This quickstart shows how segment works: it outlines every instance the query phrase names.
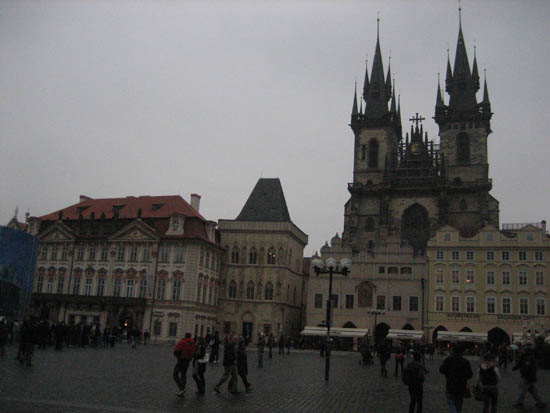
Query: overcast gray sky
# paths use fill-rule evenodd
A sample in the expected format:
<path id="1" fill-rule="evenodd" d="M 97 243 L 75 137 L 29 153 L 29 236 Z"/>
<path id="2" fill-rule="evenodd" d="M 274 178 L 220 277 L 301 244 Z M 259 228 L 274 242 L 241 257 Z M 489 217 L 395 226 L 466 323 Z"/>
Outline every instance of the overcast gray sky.
<path id="1" fill-rule="evenodd" d="M 445 73 L 448 46 L 454 58 L 458 29 L 457 1 L 183 1 L 160 0 L 36 1 L 0 1 L 0 224 L 6 224 L 18 206 L 21 220 L 27 210 L 36 217 L 75 203 L 80 194 L 96 197 L 180 194 L 188 200 L 191 192 L 202 194 L 201 211 L 208 219 L 235 219 L 259 177 L 280 177 L 292 220 L 311 237 L 305 254 L 310 254 L 343 228 L 344 203 L 348 200 L 347 183 L 352 180 L 353 134 L 348 126 L 355 80 L 361 88 L 366 55 L 371 66 L 376 38 L 376 11 L 381 12 L 380 35 L 385 68 L 391 50 L 391 65 L 401 97 L 404 128 L 415 111 L 427 118 L 425 129 L 438 140 L 433 116 L 438 72 Z M 489 142 L 490 173 L 494 186 L 492 193 L 500 201 L 501 222 L 534 222 L 550 217 L 548 120 L 550 49 L 550 1 L 463 0 L 463 30 L 471 63 L 475 41 L 480 71 L 487 69 L 489 92 L 494 114 Z"/>

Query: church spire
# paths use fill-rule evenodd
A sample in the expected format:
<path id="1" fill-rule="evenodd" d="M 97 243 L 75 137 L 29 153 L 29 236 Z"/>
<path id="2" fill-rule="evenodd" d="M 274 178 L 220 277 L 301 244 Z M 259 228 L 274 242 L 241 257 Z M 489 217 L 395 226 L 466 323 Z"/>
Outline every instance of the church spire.
<path id="1" fill-rule="evenodd" d="M 355 87 L 354 94 L 352 110 L 352 118 L 356 115 L 358 114 L 357 94 L 357 83 L 355 83 Z"/>
<path id="2" fill-rule="evenodd" d="M 390 111 L 391 113 L 396 114 L 397 112 L 396 104 L 395 87 L 395 81 L 394 79 L 394 84 L 392 94 Z"/>
<path id="3" fill-rule="evenodd" d="M 482 106 L 484 111 L 491 112 L 491 105 L 490 103 L 488 90 L 487 83 L 487 77 L 485 69 L 484 71 L 484 90 L 483 95 Z"/>
<path id="4" fill-rule="evenodd" d="M 443 108 L 444 110 L 444 102 L 442 96 L 440 82 L 440 75 L 438 72 L 438 84 L 436 100 L 436 104 L 435 108 L 436 114 L 442 110 Z"/>
<path id="5" fill-rule="evenodd" d="M 389 82 L 389 90 L 388 88 L 388 84 L 385 78 L 379 36 L 379 17 L 377 20 L 377 39 L 370 80 L 365 83 L 364 97 L 366 102 L 365 115 L 368 119 L 378 119 L 384 117 L 388 112 L 388 102 L 391 96 L 391 79 Z"/>

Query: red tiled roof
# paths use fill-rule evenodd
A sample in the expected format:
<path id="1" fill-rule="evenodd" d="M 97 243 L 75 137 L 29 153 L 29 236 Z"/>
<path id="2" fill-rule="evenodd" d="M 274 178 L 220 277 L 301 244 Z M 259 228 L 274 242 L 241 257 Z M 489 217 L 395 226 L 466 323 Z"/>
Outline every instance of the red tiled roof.
<path id="1" fill-rule="evenodd" d="M 89 219 L 92 212 L 95 214 L 95 219 L 99 219 L 104 212 L 106 219 L 113 219 L 114 212 L 118 207 L 119 219 L 134 219 L 138 217 L 138 210 L 141 210 L 141 218 L 167 218 L 171 215 L 177 213 L 181 214 L 187 217 L 196 217 L 203 221 L 207 220 L 196 211 L 179 195 L 170 195 L 168 196 L 145 196 L 135 197 L 131 196 L 122 198 L 87 199 L 81 202 L 40 217 L 41 221 L 54 221 L 59 219 L 59 212 L 62 211 L 62 219 L 78 220 L 80 212 L 84 219 Z"/>

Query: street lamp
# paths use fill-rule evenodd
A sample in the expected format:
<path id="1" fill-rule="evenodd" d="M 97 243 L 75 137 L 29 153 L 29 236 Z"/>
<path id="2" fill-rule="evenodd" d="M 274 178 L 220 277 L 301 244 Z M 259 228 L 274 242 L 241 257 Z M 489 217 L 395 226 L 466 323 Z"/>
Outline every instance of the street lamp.
<path id="1" fill-rule="evenodd" d="M 322 259 L 315 259 L 311 262 L 316 275 L 325 274 L 329 274 L 329 291 L 327 305 L 327 310 L 326 321 L 327 327 L 326 346 L 325 369 L 325 380 L 327 383 L 329 379 L 330 361 L 330 336 L 331 318 L 332 296 L 332 282 L 333 274 L 339 274 L 347 276 L 350 271 L 351 265 L 351 260 L 347 258 L 342 259 L 339 264 L 338 264 L 334 258 L 328 258 L 325 263 Z"/>

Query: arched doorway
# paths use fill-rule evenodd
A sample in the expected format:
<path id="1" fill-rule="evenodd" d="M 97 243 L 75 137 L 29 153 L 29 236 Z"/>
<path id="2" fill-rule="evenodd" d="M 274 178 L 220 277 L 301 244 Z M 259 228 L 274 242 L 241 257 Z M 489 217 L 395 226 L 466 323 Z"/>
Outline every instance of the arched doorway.
<path id="1" fill-rule="evenodd" d="M 242 319 L 242 335 L 247 343 L 250 342 L 253 333 L 254 317 L 251 312 L 247 312 L 243 314 Z"/>
<path id="2" fill-rule="evenodd" d="M 410 324 L 409 323 L 405 324 L 402 328 L 402 330 L 414 330 L 413 326 Z"/>
<path id="3" fill-rule="evenodd" d="M 469 327 L 465 327 L 461 329 L 460 332 L 472 332 L 472 331 Z"/>
<path id="4" fill-rule="evenodd" d="M 130 311 L 126 310 L 120 313 L 119 320 L 119 326 L 120 328 L 129 330 L 133 329 L 134 325 L 134 319 L 133 315 Z"/>
<path id="5" fill-rule="evenodd" d="M 432 335 L 432 341 L 435 345 L 437 337 L 437 333 L 440 331 L 448 331 L 447 328 L 441 325 L 434 329 L 434 331 Z"/>
<path id="6" fill-rule="evenodd" d="M 357 328 L 355 324 L 353 322 L 350 321 L 346 322 L 343 326 L 343 328 Z"/>
<path id="7" fill-rule="evenodd" d="M 374 332 L 375 344 L 378 344 L 377 345 L 383 341 L 386 337 L 389 331 L 390 327 L 390 326 L 385 323 L 380 323 L 375 327 Z"/>
<path id="8" fill-rule="evenodd" d="M 430 228 L 428 211 L 422 205 L 415 203 L 405 210 L 401 218 L 401 238 L 407 240 L 410 245 L 412 246 L 414 255 L 424 255 L 426 250 L 428 240 L 430 237 Z"/>
<path id="9" fill-rule="evenodd" d="M 506 344 L 506 345 L 510 344 L 510 338 L 508 334 L 502 329 L 498 327 L 495 327 L 488 332 L 488 340 L 492 345 L 499 346 L 502 344 Z"/>
<path id="10" fill-rule="evenodd" d="M 354 340 L 356 340 L 352 337 L 343 337 L 336 340 L 337 344 L 336 348 L 339 349 L 348 350 L 352 350 L 354 347 Z M 343 325 L 343 328 L 357 328 L 355 324 L 353 322 L 349 321 Z"/>

